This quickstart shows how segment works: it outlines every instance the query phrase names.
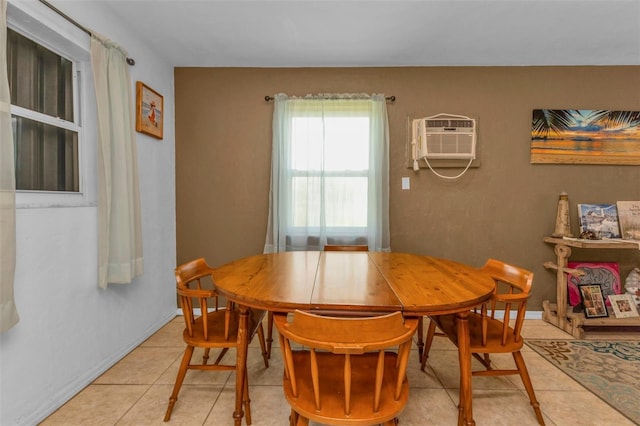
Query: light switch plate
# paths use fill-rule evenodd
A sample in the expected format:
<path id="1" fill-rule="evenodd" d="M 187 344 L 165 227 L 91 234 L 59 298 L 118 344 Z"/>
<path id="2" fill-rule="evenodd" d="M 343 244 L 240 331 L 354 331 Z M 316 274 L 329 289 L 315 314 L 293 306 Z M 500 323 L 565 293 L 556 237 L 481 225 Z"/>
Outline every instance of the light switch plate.
<path id="1" fill-rule="evenodd" d="M 408 177 L 402 177 L 402 189 L 405 190 L 409 190 L 410 188 L 410 178 Z"/>

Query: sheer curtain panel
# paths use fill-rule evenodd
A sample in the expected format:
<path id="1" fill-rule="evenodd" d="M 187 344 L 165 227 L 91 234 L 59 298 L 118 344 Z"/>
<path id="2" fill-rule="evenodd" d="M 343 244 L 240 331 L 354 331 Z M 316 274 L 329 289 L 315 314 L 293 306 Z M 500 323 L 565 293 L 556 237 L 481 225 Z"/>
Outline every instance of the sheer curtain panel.
<path id="1" fill-rule="evenodd" d="M 7 4 L 6 0 L 0 0 L 0 245 L 0 332 L 8 330 L 16 324 L 19 320 L 14 298 L 14 284 L 16 253 L 15 198 L 14 146 L 12 132 L 10 108 L 10 97 L 7 70 L 7 60 L 6 53 L 7 37 L 6 12 Z"/>
<path id="2" fill-rule="evenodd" d="M 105 289 L 108 283 L 130 283 L 135 277 L 143 274 L 143 268 L 140 202 L 137 157 L 137 148 L 135 144 L 133 102 L 129 70 L 126 61 L 126 52 L 112 42 L 94 34 L 91 41 L 91 58 L 96 92 L 99 136 L 98 147 L 98 286 Z"/>
<path id="3" fill-rule="evenodd" d="M 367 245 L 369 250 L 390 251 L 388 202 L 389 144 L 386 102 L 383 94 L 325 94 L 298 98 L 279 94 L 274 97 L 273 137 L 270 198 L 267 234 L 264 253 L 298 250 L 320 250 L 327 244 L 354 244 Z"/>

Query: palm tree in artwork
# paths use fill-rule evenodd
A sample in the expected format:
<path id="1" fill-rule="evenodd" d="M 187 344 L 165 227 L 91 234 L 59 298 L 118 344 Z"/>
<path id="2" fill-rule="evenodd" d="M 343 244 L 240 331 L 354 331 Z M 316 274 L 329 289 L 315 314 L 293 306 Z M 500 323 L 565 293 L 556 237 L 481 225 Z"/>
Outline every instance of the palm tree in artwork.
<path id="1" fill-rule="evenodd" d="M 558 135 L 569 130 L 576 125 L 578 120 L 584 124 L 596 124 L 602 129 L 628 128 L 640 125 L 640 111 L 622 111 L 600 110 L 556 110 L 542 109 L 533 111 L 532 130 L 532 139 L 547 139 L 553 135 Z"/>
<path id="2" fill-rule="evenodd" d="M 547 139 L 550 134 L 558 134 L 569 129 L 573 121 L 573 117 L 572 110 L 559 110 L 537 109 L 533 111 L 532 132 L 532 137 L 535 139 Z"/>

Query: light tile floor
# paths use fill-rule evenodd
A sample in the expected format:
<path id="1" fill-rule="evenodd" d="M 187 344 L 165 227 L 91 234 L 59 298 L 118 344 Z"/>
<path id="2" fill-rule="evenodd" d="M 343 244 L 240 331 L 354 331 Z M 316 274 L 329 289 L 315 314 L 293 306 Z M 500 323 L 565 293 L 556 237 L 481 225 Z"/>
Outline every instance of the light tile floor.
<path id="1" fill-rule="evenodd" d="M 188 371 L 169 423 L 162 422 L 184 348 L 182 338 L 183 318 L 176 317 L 40 424 L 45 426 L 62 425 L 233 425 L 235 377 L 233 372 Z M 456 425 L 459 378 L 456 349 L 446 338 L 436 337 L 430 354 L 428 369 L 420 372 L 416 348 L 409 367 L 410 401 L 399 419 L 402 426 Z M 524 345 L 523 353 L 547 425 L 634 425 L 629 420 Z M 518 375 L 502 377 L 478 377 L 473 379 L 473 413 L 477 425 L 536 425 L 537 421 Z M 289 407 L 282 393 L 281 384 L 283 367 L 278 346 L 274 346 L 269 368 L 265 369 L 258 344 L 255 338 L 249 350 L 248 364 L 252 419 L 255 426 L 288 425 Z M 550 338 L 571 339 L 570 335 L 541 320 L 526 320 L 524 330 L 525 338 Z M 492 358 L 499 365 L 512 362 L 511 356 Z M 231 350 L 225 357 L 236 356 Z"/>

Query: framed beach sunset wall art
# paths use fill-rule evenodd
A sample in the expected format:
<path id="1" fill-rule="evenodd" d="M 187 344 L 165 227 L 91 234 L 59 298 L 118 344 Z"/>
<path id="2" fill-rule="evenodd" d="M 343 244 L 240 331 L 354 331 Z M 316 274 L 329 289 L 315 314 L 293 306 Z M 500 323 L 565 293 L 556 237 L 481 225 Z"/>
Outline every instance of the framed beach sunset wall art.
<path id="1" fill-rule="evenodd" d="M 597 164 L 620 165 L 640 165 L 640 111 L 588 110 L 567 110 L 537 109 L 533 111 L 531 137 L 531 164 Z"/>

